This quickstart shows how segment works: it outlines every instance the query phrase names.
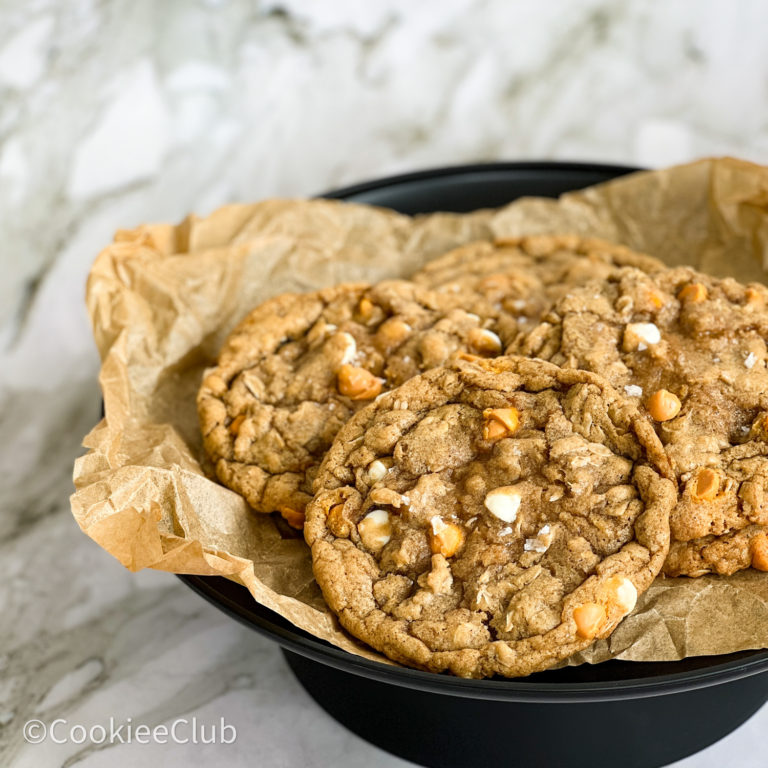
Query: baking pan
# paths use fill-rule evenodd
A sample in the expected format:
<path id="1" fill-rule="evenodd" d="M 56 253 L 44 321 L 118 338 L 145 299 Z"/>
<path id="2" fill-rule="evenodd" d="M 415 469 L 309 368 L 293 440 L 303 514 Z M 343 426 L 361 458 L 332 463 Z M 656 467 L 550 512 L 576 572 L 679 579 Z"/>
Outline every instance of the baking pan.
<path id="1" fill-rule="evenodd" d="M 648 768 L 666 765 L 710 745 L 738 727 L 768 701 L 768 650 L 661 663 L 608 662 L 543 672 L 519 679 L 468 680 L 379 663 L 357 657 L 303 632 L 278 615 L 254 602 L 246 589 L 221 577 L 179 576 L 183 582 L 232 617 L 278 643 L 298 680 L 319 705 L 353 732 L 384 749 L 426 767 L 463 768 L 507 766 L 559 768 L 613 766 Z M 484 164 L 436 169 L 373 181 L 326 193 L 327 197 L 390 207 L 409 215 L 440 210 L 461 212 L 503 205 L 522 195 L 554 196 L 626 174 L 637 169 L 621 166 L 574 163 L 529 162 Z"/>

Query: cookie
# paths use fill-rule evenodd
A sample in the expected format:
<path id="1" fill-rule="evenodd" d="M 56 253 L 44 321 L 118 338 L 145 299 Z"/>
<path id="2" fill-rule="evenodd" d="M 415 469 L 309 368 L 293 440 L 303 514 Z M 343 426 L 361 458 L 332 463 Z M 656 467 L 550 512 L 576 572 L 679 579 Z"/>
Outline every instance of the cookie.
<path id="1" fill-rule="evenodd" d="M 768 372 L 766 368 L 768 328 L 768 289 L 758 284 L 746 286 L 731 279 L 716 279 L 683 267 L 651 275 L 629 268 L 617 269 L 606 281 L 572 289 L 537 328 L 519 335 L 508 351 L 549 360 L 560 365 L 598 372 L 644 405 L 671 460 L 681 486 L 681 500 L 670 517 L 674 559 L 664 571 L 670 575 L 697 575 L 703 572 L 730 573 L 735 563 L 750 564 L 744 536 L 729 535 L 750 525 L 768 526 Z M 724 537 L 713 550 L 714 537 Z"/>
<path id="2" fill-rule="evenodd" d="M 198 397 L 198 410 L 205 449 L 221 482 L 244 496 L 253 509 L 267 513 L 278 511 L 297 529 L 303 525 L 303 511 L 312 494 L 312 482 L 318 466 L 336 433 L 349 417 L 375 397 L 426 369 L 440 365 L 458 350 L 483 356 L 499 354 L 503 341 L 492 328 L 494 321 L 457 307 L 458 303 L 482 311 L 483 301 L 472 302 L 471 297 L 438 295 L 405 281 L 388 281 L 375 286 L 343 285 L 309 294 L 284 294 L 258 307 L 233 331 L 220 353 L 218 366 L 205 375 Z"/>
<path id="3" fill-rule="evenodd" d="M 328 604 L 348 631 L 398 662 L 436 672 L 447 670 L 463 677 L 522 676 L 549 667 L 612 632 L 661 569 L 669 546 L 669 513 L 677 497 L 667 459 L 653 429 L 635 406 L 598 376 L 520 357 L 470 362 L 458 360 L 414 378 L 356 414 L 339 433 L 315 480 L 316 495 L 307 509 L 305 537 L 312 550 L 314 573 Z"/>
<path id="4" fill-rule="evenodd" d="M 518 320 L 519 325 L 538 321 L 570 287 L 606 277 L 615 266 L 629 266 L 651 273 L 665 269 L 663 263 L 653 257 L 635 252 L 626 247 L 595 238 L 587 238 L 574 235 L 537 235 L 471 243 L 430 262 L 411 278 L 414 282 L 445 293 L 470 290 L 481 294 Z"/>
<path id="5" fill-rule="evenodd" d="M 750 567 L 768 573 L 768 526 L 751 525 L 721 536 L 709 535 L 689 542 L 671 541 L 670 551 L 664 566 L 664 573 L 669 576 L 681 576 L 696 577 L 713 573 L 727 576 Z"/>

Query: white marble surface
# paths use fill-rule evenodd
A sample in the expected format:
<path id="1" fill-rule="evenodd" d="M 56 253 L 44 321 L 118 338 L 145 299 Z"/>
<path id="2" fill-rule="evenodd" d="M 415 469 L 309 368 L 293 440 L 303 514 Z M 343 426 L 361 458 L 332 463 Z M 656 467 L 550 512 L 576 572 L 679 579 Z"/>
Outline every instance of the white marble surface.
<path id="1" fill-rule="evenodd" d="M 419 167 L 493 159 L 566 158 L 660 165 L 724 152 L 768 162 L 768 124 L 763 106 L 768 71 L 767 6 L 760 0 L 655 3 L 557 0 L 545 3 L 501 0 L 252 2 L 244 0 L 0 0 L 0 447 L 0 764 L 18 766 L 123 766 L 159 762 L 166 766 L 393 766 L 403 764 L 348 734 L 314 705 L 294 681 L 274 646 L 235 624 L 166 574 L 128 573 L 79 533 L 68 512 L 71 464 L 82 436 L 98 417 L 97 363 L 82 305 L 84 278 L 95 254 L 117 228 L 205 211 L 225 202 L 288 194 L 310 194 L 342 183 Z M 238 730 L 231 746 L 25 744 L 21 728 L 31 718 L 92 726 L 110 718 L 153 726 L 192 716 L 209 725 L 223 717 Z M 768 708 L 723 742 L 679 764 L 680 768 L 764 768 Z"/>

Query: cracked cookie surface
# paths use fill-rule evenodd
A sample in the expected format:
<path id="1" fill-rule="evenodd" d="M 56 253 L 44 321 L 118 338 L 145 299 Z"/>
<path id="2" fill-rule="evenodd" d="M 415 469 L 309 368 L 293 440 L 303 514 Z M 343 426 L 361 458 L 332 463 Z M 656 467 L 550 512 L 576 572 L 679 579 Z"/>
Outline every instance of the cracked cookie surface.
<path id="1" fill-rule="evenodd" d="M 284 294 L 257 307 L 236 327 L 221 349 L 217 367 L 207 372 L 198 395 L 198 410 L 205 449 L 222 483 L 243 495 L 254 509 L 267 513 L 279 511 L 291 525 L 300 529 L 316 470 L 338 430 L 352 414 L 381 393 L 428 369 L 441 364 L 457 351 L 484 356 L 499 354 L 504 342 L 491 327 L 503 334 L 498 313 L 493 318 L 472 313 L 469 308 L 483 313 L 486 303 L 471 296 L 443 296 L 406 282 L 393 280 L 370 286 L 366 284 L 347 284 L 308 294 Z"/>
<path id="2" fill-rule="evenodd" d="M 633 251 L 627 247 L 599 239 L 569 235 L 537 235 L 471 243 L 430 262 L 412 277 L 414 282 L 444 293 L 449 293 L 469 290 L 482 295 L 515 319 L 520 327 L 539 320 L 571 287 L 606 277 L 617 266 L 634 267 L 650 274 L 665 269 L 665 265 L 653 257 Z"/>
<path id="3" fill-rule="evenodd" d="M 519 676 L 545 669 L 613 631 L 660 570 L 669 549 L 669 512 L 677 498 L 668 461 L 653 429 L 634 404 L 594 374 L 521 358 L 499 358 L 486 361 L 456 361 L 410 380 L 354 416 L 339 433 L 315 480 L 316 495 L 307 510 L 306 539 L 311 547 L 316 578 L 331 609 L 350 632 L 398 662 L 434 671 L 448 670 L 465 677 Z"/>
<path id="4" fill-rule="evenodd" d="M 606 281 L 572 289 L 534 330 L 520 334 L 507 351 L 542 358 L 560 365 L 595 371 L 645 405 L 681 484 L 681 499 L 671 516 L 672 546 L 666 574 L 697 576 L 709 572 L 727 574 L 751 564 L 754 536 L 736 533 L 744 528 L 757 534 L 768 526 L 768 372 L 766 368 L 768 328 L 768 290 L 759 284 L 743 285 L 731 279 L 717 279 L 688 268 L 676 268 L 652 275 L 628 268 L 615 270 Z"/>

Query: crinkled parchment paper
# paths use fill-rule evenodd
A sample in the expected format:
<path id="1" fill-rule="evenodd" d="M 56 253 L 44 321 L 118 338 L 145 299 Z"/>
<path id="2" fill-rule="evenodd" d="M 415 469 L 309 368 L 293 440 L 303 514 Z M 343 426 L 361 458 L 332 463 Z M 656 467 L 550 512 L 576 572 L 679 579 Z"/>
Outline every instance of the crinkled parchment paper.
<path id="1" fill-rule="evenodd" d="M 308 549 L 301 539 L 282 534 L 271 517 L 252 512 L 240 496 L 207 478 L 203 467 L 194 398 L 204 369 L 213 363 L 224 337 L 254 305 L 280 292 L 310 290 L 339 282 L 407 276 L 430 258 L 477 238 L 547 232 L 576 232 L 614 239 L 674 264 L 691 264 L 717 275 L 730 274 L 742 280 L 765 280 L 768 267 L 768 168 L 730 159 L 713 159 L 660 171 L 640 173 L 552 200 L 523 198 L 496 212 L 482 211 L 467 215 L 441 214 L 412 218 L 381 209 L 332 201 L 271 200 L 251 205 L 230 205 L 205 218 L 189 217 L 179 225 L 149 225 L 119 233 L 95 261 L 87 286 L 87 305 L 102 363 L 100 376 L 106 416 L 83 441 L 89 451 L 75 463 L 72 511 L 82 530 L 132 571 L 147 567 L 179 573 L 225 576 L 247 587 L 255 599 L 316 636 L 355 653 L 387 661 L 346 634 L 327 609 L 313 579 Z M 768 647 L 768 575 L 749 570 L 726 578 L 658 579 L 612 636 L 573 660 L 594 662 L 610 658 L 658 661 Z"/>

